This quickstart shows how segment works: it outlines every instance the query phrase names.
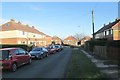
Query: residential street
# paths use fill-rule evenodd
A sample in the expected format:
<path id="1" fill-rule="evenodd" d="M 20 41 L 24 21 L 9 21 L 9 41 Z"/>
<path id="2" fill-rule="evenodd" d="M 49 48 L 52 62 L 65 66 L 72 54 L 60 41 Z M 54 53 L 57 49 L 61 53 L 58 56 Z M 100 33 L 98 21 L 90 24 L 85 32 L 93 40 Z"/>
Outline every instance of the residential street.
<path id="1" fill-rule="evenodd" d="M 58 52 L 55 54 L 49 55 L 48 57 L 41 60 L 33 60 L 32 64 L 23 66 L 18 69 L 18 71 L 14 72 L 6 71 L 6 69 L 3 73 L 3 78 L 64 78 L 66 74 L 66 72 L 68 65 L 71 55 L 71 51 L 73 51 L 69 48 L 64 48 L 64 50 L 60 52 Z"/>

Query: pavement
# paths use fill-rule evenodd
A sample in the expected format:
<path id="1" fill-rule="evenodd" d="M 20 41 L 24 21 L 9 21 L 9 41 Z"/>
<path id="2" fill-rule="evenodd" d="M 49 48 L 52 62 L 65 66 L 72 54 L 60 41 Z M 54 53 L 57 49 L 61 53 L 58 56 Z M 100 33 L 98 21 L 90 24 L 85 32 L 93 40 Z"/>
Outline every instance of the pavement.
<path id="1" fill-rule="evenodd" d="M 102 59 L 103 60 L 99 59 L 98 59 L 86 52 L 87 51 L 81 50 L 91 61 L 92 62 L 97 66 L 95 67 L 97 67 L 101 70 L 99 71 L 105 75 L 105 78 L 109 78 L 111 80 L 120 80 L 118 72 L 118 65 L 116 64 L 106 64 L 104 63 L 110 61 L 108 60 L 104 59 L 106 60 Z"/>

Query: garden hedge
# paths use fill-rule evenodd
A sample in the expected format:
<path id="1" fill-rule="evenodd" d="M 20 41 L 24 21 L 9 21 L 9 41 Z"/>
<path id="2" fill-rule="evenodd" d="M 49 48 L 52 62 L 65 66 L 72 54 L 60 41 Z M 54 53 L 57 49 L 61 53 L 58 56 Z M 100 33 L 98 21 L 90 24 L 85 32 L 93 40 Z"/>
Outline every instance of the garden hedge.
<path id="1" fill-rule="evenodd" d="M 113 41 L 99 40 L 89 40 L 91 41 L 87 41 L 85 44 L 86 48 L 90 50 L 91 51 L 93 51 L 94 46 L 100 46 L 113 47 L 120 48 L 120 40 Z"/>
<path id="2" fill-rule="evenodd" d="M 33 45 L 20 44 L 0 44 L 0 48 L 12 48 L 13 47 L 22 48 L 29 52 L 30 51 L 32 50 L 33 46 Z"/>

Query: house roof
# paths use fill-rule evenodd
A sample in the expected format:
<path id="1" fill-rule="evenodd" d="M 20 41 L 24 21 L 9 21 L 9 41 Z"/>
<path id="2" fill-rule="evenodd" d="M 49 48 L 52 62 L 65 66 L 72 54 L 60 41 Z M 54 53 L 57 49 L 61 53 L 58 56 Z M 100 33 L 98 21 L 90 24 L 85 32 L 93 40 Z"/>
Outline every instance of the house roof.
<path id="1" fill-rule="evenodd" d="M 110 23 L 107 25 L 106 25 L 100 29 L 96 32 L 94 34 L 100 33 L 106 30 L 111 28 L 120 21 L 120 19 L 116 19 L 114 22 Z"/>
<path id="2" fill-rule="evenodd" d="M 92 38 L 89 36 L 86 36 L 80 40 L 87 40 Z"/>
<path id="3" fill-rule="evenodd" d="M 54 37 L 53 35 L 52 40 L 59 40 L 57 39 L 61 40 L 59 37 L 55 36 Z"/>
<path id="4" fill-rule="evenodd" d="M 19 30 L 29 32 L 40 34 L 45 35 L 47 34 L 43 34 L 45 33 L 38 31 L 40 30 L 35 29 L 35 27 L 34 26 L 30 27 L 29 25 L 24 25 L 20 23 L 22 22 L 17 22 L 19 23 L 15 22 L 12 18 L 10 21 L 0 26 L 1 28 L 0 27 L 1 31 L 6 31 L 15 30 Z"/>
<path id="5" fill-rule="evenodd" d="M 76 38 L 72 36 L 68 36 L 68 37 L 63 40 L 78 40 Z"/>

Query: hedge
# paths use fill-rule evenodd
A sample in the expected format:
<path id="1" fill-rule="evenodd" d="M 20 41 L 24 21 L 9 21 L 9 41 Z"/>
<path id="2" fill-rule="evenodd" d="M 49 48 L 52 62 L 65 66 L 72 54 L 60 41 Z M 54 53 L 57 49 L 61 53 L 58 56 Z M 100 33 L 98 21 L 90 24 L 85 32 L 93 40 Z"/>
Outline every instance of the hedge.
<path id="1" fill-rule="evenodd" d="M 29 52 L 30 51 L 32 50 L 33 46 L 33 45 L 20 44 L 0 44 L 0 48 L 12 48 L 13 47 L 22 48 Z"/>
<path id="2" fill-rule="evenodd" d="M 94 46 L 102 46 L 111 47 L 115 47 L 120 48 L 120 40 L 115 41 L 111 41 L 101 40 L 89 40 L 91 41 L 87 41 L 85 44 L 86 48 L 90 50 L 91 51 L 93 51 Z"/>

